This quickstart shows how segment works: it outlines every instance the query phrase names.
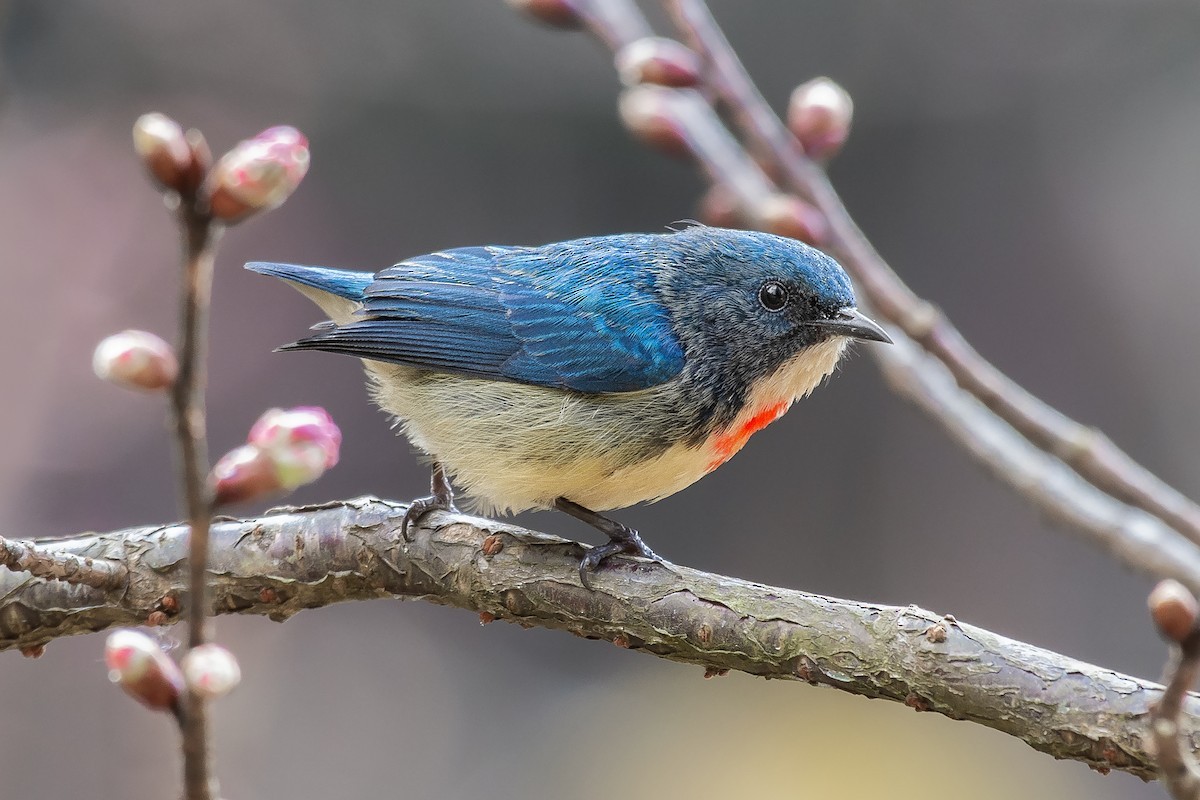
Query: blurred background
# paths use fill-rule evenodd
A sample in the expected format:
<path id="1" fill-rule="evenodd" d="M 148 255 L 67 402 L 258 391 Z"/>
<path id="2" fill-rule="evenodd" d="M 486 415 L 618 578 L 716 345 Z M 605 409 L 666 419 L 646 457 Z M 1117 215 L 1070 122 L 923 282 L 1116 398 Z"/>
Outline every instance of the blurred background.
<path id="1" fill-rule="evenodd" d="M 94 379 L 89 356 L 99 338 L 127 326 L 173 334 L 177 281 L 176 230 L 132 153 L 129 130 L 137 114 L 156 109 L 203 130 L 217 152 L 273 123 L 293 123 L 311 138 L 313 166 L 301 189 L 282 209 L 229 232 L 218 257 L 209 401 L 213 456 L 235 446 L 264 407 L 323 404 L 346 433 L 341 465 L 294 500 L 424 494 L 428 475 L 365 399 L 358 363 L 332 354 L 270 352 L 320 318 L 295 291 L 239 268 L 255 258 L 373 269 L 437 248 L 486 243 L 532 244 L 589 234 L 653 230 L 694 215 L 701 182 L 689 167 L 641 150 L 619 127 L 610 57 L 586 36 L 542 29 L 495 0 L 381 2 L 117 0 L 0 1 L 0 364 L 7 437 L 0 451 L 0 534 L 13 537 L 55 536 L 177 519 L 161 400 L 131 395 Z M 1200 394 L 1196 213 L 1200 205 L 1200 10 L 1192 2 L 875 0 L 713 0 L 712 9 L 777 109 L 795 84 L 824 73 L 845 85 L 856 100 L 856 130 L 831 172 L 853 214 L 889 261 L 917 290 L 942 306 L 984 354 L 1037 394 L 1112 438 L 1185 493 L 1200 495 L 1195 416 Z M 295 797 L 522 798 L 694 797 L 1161 798 L 1161 787 L 1052 760 L 997 732 L 823 689 L 733 676 L 704 682 L 701 670 L 558 633 L 479 623 L 473 614 L 415 602 L 379 601 L 306 611 L 282 626 L 260 618 L 221 618 L 217 634 L 242 660 L 244 685 L 214 708 L 218 775 L 229 800 Z M 617 513 L 670 560 L 763 582 L 880 603 L 915 603 L 1084 660 L 1155 678 L 1166 655 L 1144 612 L 1149 584 L 1043 520 L 950 444 L 938 427 L 886 391 L 871 360 L 860 352 L 828 384 L 705 481 L 656 505 Z M 53 642 L 39 661 L 0 655 L 0 797 L 174 798 L 179 786 L 176 730 L 166 716 L 147 713 L 106 682 L 100 635 Z M 523 523 L 594 542 L 596 533 L 559 514 L 523 518 Z"/>

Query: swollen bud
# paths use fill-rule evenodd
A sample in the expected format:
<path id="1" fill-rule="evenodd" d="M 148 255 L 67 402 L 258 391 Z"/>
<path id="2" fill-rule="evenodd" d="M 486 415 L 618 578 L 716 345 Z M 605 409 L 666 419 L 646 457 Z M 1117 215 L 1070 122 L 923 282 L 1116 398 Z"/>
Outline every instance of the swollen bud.
<path id="1" fill-rule="evenodd" d="M 507 0 L 508 4 L 515 9 L 526 13 L 543 23 L 555 27 L 566 29 L 575 29 L 581 27 L 584 21 L 578 8 L 579 0 Z"/>
<path id="2" fill-rule="evenodd" d="M 247 444 L 238 447 L 222 456 L 212 468 L 210 479 L 213 490 L 214 505 L 221 506 L 254 500 L 284 492 L 284 487 L 278 477 L 275 462 L 270 453 L 256 446 Z"/>
<path id="3" fill-rule="evenodd" d="M 283 203 L 297 187 L 308 170 L 309 162 L 308 142 L 300 132 L 290 126 L 277 126 L 264 131 L 253 138 L 241 142 L 219 160 L 209 175 L 210 206 L 213 216 L 230 223 L 239 221 L 257 212 L 273 209 Z"/>
<path id="4" fill-rule="evenodd" d="M 321 407 L 298 407 L 290 410 L 272 409 L 265 412 L 251 428 L 248 438 L 249 443 L 271 453 L 275 460 L 282 485 L 289 489 L 314 481 L 326 470 L 337 464 L 342 437 L 340 430 L 328 413 Z"/>
<path id="5" fill-rule="evenodd" d="M 1148 605 L 1153 619 L 1161 634 L 1173 642 L 1180 643 L 1196 629 L 1197 618 L 1200 613 L 1200 607 L 1195 596 L 1179 582 L 1171 579 L 1165 579 L 1155 586 L 1148 598 Z"/>
<path id="6" fill-rule="evenodd" d="M 853 103 L 847 91 L 830 79 L 822 77 L 805 83 L 795 89 L 791 95 L 787 115 L 788 126 L 809 157 L 817 161 L 826 161 L 837 153 L 848 138 L 853 114 Z"/>
<path id="7" fill-rule="evenodd" d="M 817 208 L 794 196 L 785 194 L 776 194 L 767 198 L 755 211 L 758 223 L 764 231 L 793 238 L 819 248 L 828 238 L 828 225 L 825 217 Z"/>
<path id="8" fill-rule="evenodd" d="M 110 681 L 117 683 L 130 695 L 149 708 L 163 710 L 174 710 L 184 687 L 184 679 L 181 670 L 151 637 L 133 630 L 121 629 L 111 634 L 106 641 L 105 656 Z"/>
<path id="9" fill-rule="evenodd" d="M 211 699 L 226 695 L 237 686 L 241 678 L 240 668 L 234 656 L 228 649 L 216 644 L 208 643 L 193 648 L 182 658 L 181 667 L 185 682 L 189 689 L 204 698 Z"/>
<path id="10" fill-rule="evenodd" d="M 178 364 L 171 346 L 157 335 L 143 331 L 127 330 L 108 337 L 99 343 L 93 354 L 93 369 L 96 375 L 102 379 L 126 388 L 148 391 L 156 391 L 166 389 L 174 383 L 178 370 Z"/>
<path id="11" fill-rule="evenodd" d="M 147 113 L 136 120 L 132 130 L 134 149 L 156 181 L 164 188 L 178 192 L 188 191 L 188 178 L 192 162 L 192 155 L 184 131 L 176 121 L 160 113 Z"/>
<path id="12" fill-rule="evenodd" d="M 676 98 L 676 90 L 650 84 L 642 84 L 622 91 L 618 103 L 619 116 L 626 128 L 643 143 L 669 155 L 689 159 L 693 155 L 684 129 L 674 110 L 673 102 Z"/>
<path id="13" fill-rule="evenodd" d="M 614 62 L 621 81 L 628 87 L 644 83 L 655 84 L 671 87 L 691 87 L 696 85 L 700 78 L 700 60 L 696 53 L 679 42 L 665 37 L 645 37 L 634 41 L 623 47 L 616 54 Z"/>
<path id="14" fill-rule="evenodd" d="M 317 407 L 300 407 L 290 410 L 272 409 L 264 413 L 251 429 L 247 443 L 223 456 L 213 468 L 211 478 L 216 505 L 245 501 L 293 489 L 314 481 L 338 461 L 341 439 L 340 430 L 325 410 Z"/>

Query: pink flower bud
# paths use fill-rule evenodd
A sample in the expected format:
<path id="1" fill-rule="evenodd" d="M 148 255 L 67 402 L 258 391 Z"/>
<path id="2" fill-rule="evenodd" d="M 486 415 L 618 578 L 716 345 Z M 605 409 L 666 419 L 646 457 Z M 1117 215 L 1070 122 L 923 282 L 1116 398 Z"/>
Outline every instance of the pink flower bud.
<path id="1" fill-rule="evenodd" d="M 573 29 L 581 27 L 583 23 L 583 19 L 578 9 L 578 0 L 506 0 L 511 7 L 528 14 L 545 24 L 555 27 L 567 29 Z"/>
<path id="2" fill-rule="evenodd" d="M 282 452 L 300 450 L 310 451 L 320 456 L 318 463 L 322 471 L 337 464 L 342 439 L 340 430 L 329 414 L 321 407 L 297 407 L 289 410 L 271 409 L 264 413 L 252 427 L 247 441 L 277 455 Z"/>
<path id="3" fill-rule="evenodd" d="M 621 80 L 627 86 L 648 83 L 672 87 L 693 87 L 699 82 L 700 60 L 696 53 L 679 42 L 672 39 L 661 37 L 645 37 L 634 41 L 620 49 L 613 60 Z"/>
<path id="4" fill-rule="evenodd" d="M 308 142 L 300 132 L 290 126 L 278 126 L 266 130 L 251 139 L 242 141 L 220 159 L 209 175 L 210 207 L 214 216 L 227 222 L 237 222 L 256 212 L 273 209 L 283 203 L 297 187 L 308 170 L 309 162 Z"/>
<path id="5" fill-rule="evenodd" d="M 197 694 L 207 699 L 224 696 L 237 686 L 241 678 L 240 668 L 234 656 L 228 649 L 216 644 L 209 643 L 195 647 L 184 656 L 181 663 L 182 672 L 187 686 Z"/>
<path id="6" fill-rule="evenodd" d="M 645 144 L 669 155 L 690 159 L 692 151 L 683 128 L 674 111 L 675 90 L 650 84 L 644 84 L 624 90 L 620 96 L 618 106 L 620 118 L 627 129 Z"/>
<path id="7" fill-rule="evenodd" d="M 270 453 L 254 445 L 247 444 L 236 448 L 223 456 L 213 467 L 210 479 L 213 489 L 215 506 L 220 506 L 249 501 L 281 493 L 285 488 L 278 478 L 275 460 Z"/>
<path id="8" fill-rule="evenodd" d="M 778 235 L 793 238 L 818 247 L 828 240 L 828 224 L 824 215 L 815 207 L 791 195 L 776 194 L 766 199 L 756 211 L 757 222 L 763 230 Z"/>
<path id="9" fill-rule="evenodd" d="M 853 103 L 848 93 L 839 85 L 830 79 L 822 77 L 805 83 L 795 89 L 791 96 L 787 115 L 788 125 L 808 156 L 817 161 L 826 161 L 838 152 L 848 138 L 853 114 Z"/>
<path id="10" fill-rule="evenodd" d="M 177 122 L 160 113 L 147 113 L 138 118 L 133 127 L 133 139 L 134 149 L 152 175 L 162 187 L 178 192 L 185 192 L 192 159 L 192 155 L 183 130 Z"/>
<path id="11" fill-rule="evenodd" d="M 250 500 L 284 490 L 289 491 L 315 480 L 338 461 L 341 438 L 340 430 L 326 411 L 318 407 L 300 407 L 289 410 L 272 409 L 264 413 L 250 430 L 247 444 L 233 450 L 220 459 L 214 467 L 211 476 L 216 504 L 221 505 Z"/>
<path id="12" fill-rule="evenodd" d="M 106 643 L 105 658 L 110 681 L 117 683 L 130 695 L 149 708 L 164 710 L 174 710 L 184 687 L 183 675 L 176 664 L 152 638 L 133 630 L 122 629 L 116 631 L 109 636 Z"/>
<path id="13" fill-rule="evenodd" d="M 102 379 L 123 387 L 148 391 L 156 391 L 171 387 L 179 370 L 177 361 L 170 345 L 156 335 L 144 331 L 128 330 L 105 338 L 99 343 L 93 354 L 93 368 L 96 375 Z"/>

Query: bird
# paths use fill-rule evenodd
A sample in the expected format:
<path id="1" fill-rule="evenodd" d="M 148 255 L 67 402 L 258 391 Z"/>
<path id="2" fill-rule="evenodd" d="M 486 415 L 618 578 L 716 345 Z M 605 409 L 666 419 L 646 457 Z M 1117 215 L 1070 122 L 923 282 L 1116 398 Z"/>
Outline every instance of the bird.
<path id="1" fill-rule="evenodd" d="M 619 552 L 662 562 L 637 531 L 600 513 L 669 497 L 719 467 L 833 372 L 850 341 L 891 342 L 884 329 L 857 309 L 853 287 L 843 268 L 831 256 L 796 240 L 762 232 L 693 225 L 664 232 L 600 235 L 534 246 L 466 246 L 415 256 L 376 272 L 269 262 L 248 262 L 247 270 L 284 280 L 316 303 L 329 319 L 279 351 L 318 350 L 358 357 L 365 366 L 371 396 L 431 463 L 431 494 L 410 503 L 401 525 L 402 536 L 428 511 L 456 510 L 451 480 L 469 494 L 483 513 L 557 508 L 608 535 L 608 543 L 588 549 L 577 567 L 582 586 L 605 561 Z"/>

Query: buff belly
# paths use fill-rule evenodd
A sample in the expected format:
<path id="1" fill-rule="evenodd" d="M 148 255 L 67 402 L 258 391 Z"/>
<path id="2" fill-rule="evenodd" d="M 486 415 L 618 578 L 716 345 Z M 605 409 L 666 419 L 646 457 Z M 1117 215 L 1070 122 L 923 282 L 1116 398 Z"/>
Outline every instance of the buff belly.
<path id="1" fill-rule="evenodd" d="M 471 496 L 482 513 L 549 507 L 560 495 L 597 512 L 661 499 L 683 489 L 720 465 L 740 449 L 751 434 L 785 412 L 794 400 L 807 394 L 835 367 L 845 340 L 835 339 L 809 349 L 754 387 L 737 419 L 698 445 L 684 443 L 671 435 L 677 428 L 678 390 L 671 384 L 636 392 L 586 397 L 553 389 L 430 372 L 392 364 L 365 361 L 375 401 L 394 418 L 413 444 L 445 465 L 454 476 L 456 487 Z"/>

